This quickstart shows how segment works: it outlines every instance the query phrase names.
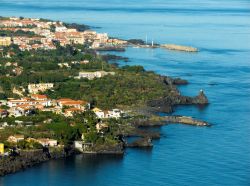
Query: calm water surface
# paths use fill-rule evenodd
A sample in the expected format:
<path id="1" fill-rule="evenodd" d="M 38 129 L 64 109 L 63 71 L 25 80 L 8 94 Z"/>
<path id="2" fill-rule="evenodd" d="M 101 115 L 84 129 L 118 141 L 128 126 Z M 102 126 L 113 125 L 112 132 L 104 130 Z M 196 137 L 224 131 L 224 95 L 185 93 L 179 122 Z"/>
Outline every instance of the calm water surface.
<path id="1" fill-rule="evenodd" d="M 177 107 L 175 114 L 189 115 L 207 121 L 215 125 L 209 128 L 203 128 L 180 125 L 169 125 L 158 129 L 164 136 L 159 140 L 154 142 L 155 146 L 152 151 L 138 150 L 127 150 L 125 158 L 113 157 L 90 157 L 76 156 L 65 160 L 51 161 L 24 171 L 0 179 L 0 186 L 51 186 L 57 185 L 88 186 L 113 186 L 122 185 L 126 186 L 141 185 L 145 186 L 158 185 L 220 185 L 245 186 L 250 185 L 250 108 L 249 104 L 250 98 L 250 0 L 205 0 L 201 2 L 193 0 L 146 0 L 142 1 L 130 0 L 125 1 L 119 0 L 102 1 L 98 0 L 72 0 L 68 2 L 57 0 L 52 1 L 46 0 L 41 1 L 35 0 L 0 0 L 0 15 L 5 16 L 17 16 L 40 17 L 69 22 L 85 23 L 94 26 L 98 26 L 100 32 L 107 32 L 114 36 L 126 39 L 133 38 L 145 39 L 145 35 L 159 43 L 175 43 L 198 47 L 201 51 L 195 54 L 168 51 L 161 49 L 142 49 L 130 48 L 124 53 L 119 54 L 130 58 L 130 62 L 121 64 L 142 65 L 147 69 L 166 75 L 181 77 L 188 80 L 190 85 L 179 87 L 182 93 L 186 95 L 196 95 L 200 89 L 204 89 L 211 103 L 208 107 L 201 109 L 194 107 Z"/>

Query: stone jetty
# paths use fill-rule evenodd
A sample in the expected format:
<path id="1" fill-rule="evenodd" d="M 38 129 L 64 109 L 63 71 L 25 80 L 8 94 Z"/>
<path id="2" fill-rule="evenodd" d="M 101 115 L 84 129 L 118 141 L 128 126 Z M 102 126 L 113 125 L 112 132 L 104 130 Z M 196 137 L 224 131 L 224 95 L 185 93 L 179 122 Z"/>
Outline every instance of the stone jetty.
<path id="1" fill-rule="evenodd" d="M 173 44 L 163 44 L 162 43 L 161 48 L 164 48 L 170 50 L 174 50 L 188 52 L 198 52 L 198 49 L 194 47 L 186 46 L 179 45 Z"/>

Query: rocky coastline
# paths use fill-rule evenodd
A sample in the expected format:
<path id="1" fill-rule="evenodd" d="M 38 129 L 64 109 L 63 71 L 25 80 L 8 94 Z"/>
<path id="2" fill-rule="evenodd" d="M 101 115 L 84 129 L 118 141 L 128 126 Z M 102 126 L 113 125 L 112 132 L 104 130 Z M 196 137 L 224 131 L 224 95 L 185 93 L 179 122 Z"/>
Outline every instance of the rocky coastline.
<path id="1" fill-rule="evenodd" d="M 72 148 L 64 148 L 60 149 L 52 150 L 47 149 L 33 150 L 23 150 L 21 151 L 17 154 L 6 157 L 4 157 L 0 158 L 0 176 L 2 176 L 24 170 L 35 165 L 54 159 L 58 159 L 68 157 L 76 154 L 77 152 Z"/>
<path id="2" fill-rule="evenodd" d="M 193 97 L 180 95 L 181 94 L 177 88 L 178 85 L 187 85 L 188 81 L 178 78 L 173 78 L 166 76 L 156 75 L 159 81 L 156 82 L 165 84 L 167 92 L 171 92 L 158 99 L 150 100 L 142 107 L 137 108 L 136 112 L 146 117 L 136 120 L 136 119 L 125 125 L 121 129 L 118 134 L 113 134 L 120 138 L 121 143 L 113 145 L 104 145 L 87 149 L 80 152 L 75 150 L 74 147 L 64 148 L 46 149 L 21 151 L 17 154 L 6 157 L 0 157 L 0 176 L 2 176 L 20 171 L 38 164 L 54 159 L 64 158 L 78 153 L 98 155 L 123 155 L 126 148 L 152 148 L 153 146 L 152 140 L 161 138 L 161 133 L 153 131 L 149 129 L 141 129 L 144 127 L 151 127 L 162 126 L 168 124 L 182 124 L 201 127 L 210 126 L 210 124 L 204 121 L 198 120 L 194 118 L 186 116 L 158 116 L 158 112 L 167 113 L 173 113 L 176 106 L 181 105 L 206 105 L 209 103 L 204 91 L 200 91 L 197 96 Z M 144 41 L 136 39 L 128 41 L 130 45 L 149 48 L 160 48 L 158 47 L 168 48 L 165 46 L 161 46 L 157 44 L 153 46 L 147 45 Z M 121 47 L 104 47 L 93 50 L 94 55 L 96 55 L 96 51 L 112 51 L 123 52 L 127 46 Z M 128 61 L 128 58 L 107 54 L 102 56 L 106 61 L 115 60 L 123 60 Z M 176 45 L 174 50 L 179 50 L 191 52 L 196 52 L 196 49 L 191 47 L 188 48 L 177 46 Z M 136 140 L 129 142 L 125 139 L 131 137 L 136 137 Z M 85 27 L 80 28 L 79 25 L 74 25 L 73 23 L 72 27 L 76 27 L 83 30 Z"/>
<path id="3" fill-rule="evenodd" d="M 97 155 L 119 155 L 123 156 L 124 154 L 124 145 L 123 143 L 119 143 L 115 145 L 103 145 L 90 148 L 84 149 L 77 149 L 78 152 L 82 154 Z"/>
<path id="4" fill-rule="evenodd" d="M 198 120 L 194 118 L 186 116 L 173 116 L 155 117 L 155 115 L 153 120 L 152 118 L 142 119 L 137 121 L 132 125 L 136 128 L 130 130 L 129 132 L 122 134 L 125 137 L 136 137 L 138 138 L 132 141 L 133 142 L 128 142 L 126 139 L 124 142 L 124 147 L 127 148 L 152 148 L 153 146 L 152 140 L 161 138 L 161 134 L 158 132 L 153 131 L 148 128 L 153 127 L 159 127 L 170 124 L 181 124 L 200 127 L 207 127 L 211 126 L 209 123 L 201 120 Z"/>
<path id="5" fill-rule="evenodd" d="M 106 47 L 103 47 L 95 48 L 96 51 L 110 51 L 121 52 L 125 52 L 125 47 L 110 46 Z"/>
<path id="6" fill-rule="evenodd" d="M 208 99 L 203 90 L 200 90 L 197 96 L 193 97 L 187 96 L 183 96 L 179 91 L 176 86 L 181 85 L 187 85 L 188 83 L 187 81 L 179 78 L 172 78 L 165 76 L 160 76 L 159 79 L 165 83 L 166 87 L 171 89 L 171 94 L 168 95 L 159 99 L 151 100 L 147 102 L 147 109 L 153 112 L 158 113 L 156 112 L 170 113 L 174 112 L 174 107 L 180 105 L 191 105 L 204 106 L 208 104 L 210 104 L 209 103 Z"/>
<path id="7" fill-rule="evenodd" d="M 186 116 L 173 115 L 169 116 L 154 116 L 151 118 L 143 120 L 141 120 L 134 124 L 138 127 L 151 127 L 162 126 L 170 124 L 182 124 L 186 125 L 195 126 L 207 127 L 211 126 L 211 124 L 205 121 L 199 120 L 192 117 Z"/>
<path id="8" fill-rule="evenodd" d="M 127 124 L 124 127 L 117 136 L 122 139 L 120 144 L 113 146 L 108 146 L 94 147 L 89 150 L 87 150 L 80 152 L 75 151 L 73 147 L 69 148 L 64 148 L 56 151 L 46 150 L 20 151 L 20 154 L 14 156 L 4 157 L 0 159 L 0 176 L 2 176 L 20 171 L 38 164 L 54 159 L 64 158 L 78 153 L 94 155 L 116 155 L 123 156 L 125 148 L 152 148 L 153 146 L 152 139 L 159 139 L 161 136 L 160 132 L 156 132 L 149 129 L 141 129 L 143 128 L 163 126 L 169 124 L 183 124 L 192 126 L 205 127 L 210 126 L 210 124 L 204 121 L 199 120 L 191 117 L 185 116 L 177 116 L 173 115 L 167 116 L 160 116 L 156 114 L 160 112 L 166 113 L 170 113 L 174 112 L 174 107 L 178 105 L 206 105 L 209 103 L 205 93 L 201 90 L 198 95 L 194 97 L 184 96 L 181 95 L 176 86 L 180 85 L 184 85 L 188 84 L 188 82 L 179 78 L 173 78 L 165 76 L 159 76 L 159 81 L 164 82 L 167 88 L 171 87 L 171 93 L 168 97 L 164 97 L 157 100 L 150 100 L 144 108 L 139 108 L 137 111 L 141 112 L 146 117 L 143 119 L 139 119 Z M 125 139 L 130 137 L 136 137 L 137 139 L 131 142 L 129 142 Z"/>
<path id="9" fill-rule="evenodd" d="M 123 156 L 125 148 L 152 148 L 153 146 L 152 139 L 159 139 L 162 135 L 158 132 L 156 132 L 149 129 L 142 129 L 142 127 L 150 127 L 163 126 L 169 124 L 184 124 L 186 125 L 203 127 L 210 126 L 210 124 L 204 121 L 198 120 L 194 118 L 186 116 L 176 116 L 172 115 L 168 116 L 159 116 L 156 114 L 160 112 L 167 113 L 174 113 L 174 107 L 180 105 L 206 105 L 209 103 L 204 91 L 201 90 L 197 96 L 193 97 L 185 96 L 181 95 L 181 94 L 177 88 L 178 85 L 186 85 L 189 83 L 187 81 L 179 78 L 172 78 L 167 76 L 163 76 L 159 75 L 159 82 L 163 82 L 166 86 L 166 88 L 171 90 L 169 95 L 156 100 L 152 100 L 148 101 L 146 106 L 142 108 L 138 108 L 137 112 L 145 115 L 145 119 L 134 120 L 133 122 L 126 125 L 124 127 L 117 136 L 121 138 L 122 143 L 114 146 L 110 146 L 94 147 L 89 150 L 87 150 L 80 152 L 75 151 L 73 147 L 69 148 L 65 148 L 60 150 L 54 151 L 46 150 L 20 151 L 20 154 L 14 156 L 4 157 L 0 158 L 0 176 L 2 176 L 20 171 L 38 164 L 54 159 L 64 158 L 78 153 L 96 155 L 116 155 Z M 129 142 L 125 139 L 130 137 L 137 137 L 137 139 L 131 142 Z"/>
<path id="10" fill-rule="evenodd" d="M 150 100 L 145 107 L 140 108 L 137 112 L 139 112 L 146 117 L 132 121 L 134 122 L 131 125 L 131 129 L 125 133 L 120 134 L 126 137 L 137 137 L 139 138 L 129 143 L 127 140 L 125 143 L 125 147 L 132 148 L 153 148 L 152 139 L 159 139 L 162 135 L 158 132 L 152 131 L 147 128 L 154 127 L 159 127 L 170 124 L 181 124 L 200 127 L 208 127 L 212 125 L 205 121 L 200 120 L 189 116 L 183 116 L 173 115 L 159 116 L 158 112 L 159 113 L 171 114 L 174 112 L 174 108 L 179 105 L 190 105 L 205 106 L 209 103 L 208 99 L 203 90 L 200 90 L 199 94 L 193 97 L 187 96 L 183 96 L 179 91 L 176 86 L 181 85 L 187 85 L 188 83 L 187 81 L 179 78 L 173 78 L 165 76 L 159 76 L 159 80 L 164 82 L 168 88 L 171 87 L 171 95 L 155 100 Z M 144 130 L 141 129 L 144 128 Z"/>

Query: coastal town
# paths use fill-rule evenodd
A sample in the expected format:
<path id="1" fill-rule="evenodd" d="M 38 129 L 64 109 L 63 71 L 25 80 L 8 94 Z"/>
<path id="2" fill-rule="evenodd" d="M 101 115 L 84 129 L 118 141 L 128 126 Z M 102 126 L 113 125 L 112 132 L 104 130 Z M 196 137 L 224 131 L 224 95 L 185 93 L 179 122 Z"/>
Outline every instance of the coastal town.
<path id="1" fill-rule="evenodd" d="M 90 110 L 101 120 L 96 125 L 96 131 L 99 132 L 104 128 L 109 127 L 105 124 L 102 124 L 101 119 L 106 119 L 113 118 L 117 119 L 122 117 L 124 115 L 124 111 L 118 110 L 120 109 L 104 110 L 96 107 L 92 108 L 90 103 L 86 101 L 82 100 L 75 100 L 68 98 L 62 98 L 57 100 L 48 98 L 46 95 L 40 94 L 36 94 L 42 92 L 48 89 L 53 89 L 53 83 L 40 83 L 38 84 L 29 84 L 28 87 L 29 97 L 22 97 L 19 99 L 8 98 L 10 99 L 0 101 L 0 106 L 9 109 L 0 109 L 0 118 L 5 119 L 3 118 L 11 117 L 18 118 L 14 121 L 16 125 L 10 125 L 6 122 L 0 123 L 0 130 L 10 127 L 23 126 L 24 121 L 19 121 L 18 117 L 35 115 L 36 111 L 43 112 L 50 112 L 61 115 L 65 117 L 73 117 L 77 113 L 79 114 L 85 112 L 86 110 Z M 57 141 L 58 140 L 45 138 L 37 139 L 27 137 L 25 138 L 24 135 L 16 135 L 12 135 L 8 137 L 7 142 L 13 143 L 17 143 L 25 139 L 27 142 L 35 142 L 40 143 L 44 147 L 55 147 L 59 145 Z M 0 143 L 0 155 L 9 155 L 9 151 L 5 152 L 3 143 Z M 33 124 L 32 122 L 28 124 L 24 125 L 27 127 Z M 77 148 L 81 149 L 78 144 Z"/>
<path id="2" fill-rule="evenodd" d="M 124 1 L 118 0 L 52 0 L 0 0 L 0 186 L 172 186 L 250 186 L 250 122 L 249 118 L 250 112 L 250 0 L 207 0 L 203 1 L 131 0 Z"/>
<path id="3" fill-rule="evenodd" d="M 11 18 L 1 19 L 0 22 L 0 31 L 4 31 L 13 33 L 17 33 L 10 37 L 8 36 L 0 36 L 0 46 L 8 46 L 12 44 L 15 44 L 19 46 L 20 50 L 24 51 L 27 50 L 38 49 L 51 50 L 56 48 L 54 42 L 59 42 L 61 46 L 64 46 L 72 44 L 78 44 L 82 45 L 88 43 L 90 48 L 98 49 L 104 47 L 116 47 L 121 46 L 128 43 L 123 40 L 113 38 L 109 38 L 108 33 L 98 33 L 92 30 L 78 31 L 77 28 L 67 28 L 64 23 L 57 21 L 58 22 L 49 21 L 45 21 L 42 19 L 25 18 L 9 17 Z M 18 36 L 18 32 L 24 33 L 25 36 Z M 25 33 L 29 33 L 31 35 L 25 34 Z"/>
<path id="4" fill-rule="evenodd" d="M 130 45 L 134 47 L 150 48 L 154 49 L 159 47 L 170 50 L 174 50 L 186 52 L 199 52 L 198 48 L 173 44 L 164 44 L 160 45 L 155 43 L 149 43 L 139 39 L 132 39 L 128 41 L 109 37 L 107 33 L 98 33 L 95 31 L 88 29 L 87 30 L 88 26 L 81 27 L 81 25 L 75 24 L 70 25 L 59 21 L 54 21 L 42 19 L 30 18 L 25 18 L 12 17 L 8 18 L 4 18 L 0 19 L 0 46 L 8 46 L 12 44 L 15 44 L 19 46 L 20 50 L 24 51 L 27 50 L 37 49 L 50 50 L 56 49 L 55 42 L 59 42 L 61 46 L 71 45 L 73 44 L 86 45 L 90 48 L 102 51 L 104 50 L 124 51 L 124 48 Z M 9 35 L 6 37 L 6 33 L 13 33 Z M 8 57 L 12 54 L 7 54 Z"/>
<path id="5" fill-rule="evenodd" d="M 197 126 L 206 126 L 210 124 L 189 117 L 171 116 L 162 117 L 157 115 L 158 112 L 171 113 L 176 105 L 205 105 L 209 102 L 202 90 L 197 97 L 182 96 L 175 86 L 188 84 L 186 80 L 159 75 L 151 71 L 147 71 L 141 66 L 119 66 L 114 63 L 109 63 L 109 59 L 123 59 L 118 56 L 105 54 L 99 51 L 119 50 L 127 46 L 130 42 L 120 39 L 109 37 L 107 33 L 97 33 L 85 25 L 64 23 L 59 21 L 19 17 L 0 17 L 0 147 L 0 176 L 17 171 L 28 166 L 55 158 L 64 157 L 77 153 L 112 154 L 123 154 L 126 147 L 153 148 L 152 139 L 160 138 L 160 134 L 153 131 L 143 130 L 139 127 L 164 125 L 168 123 L 179 123 Z M 139 138 L 130 143 L 125 139 L 131 137 Z M 146 42 L 138 45 L 148 47 Z"/>
<path id="6" fill-rule="evenodd" d="M 77 28 L 66 27 L 64 23 L 57 21 L 53 21 L 41 19 L 15 17 L 5 18 L 1 17 L 0 22 L 0 43 L 2 58 L 12 58 L 13 52 L 7 52 L 5 56 L 3 53 L 3 47 L 8 47 L 15 44 L 21 51 L 42 50 L 56 50 L 56 43 L 63 47 L 70 45 L 87 45 L 88 48 L 95 49 L 106 47 L 118 47 L 128 43 L 126 41 L 113 38 L 109 38 L 107 33 L 100 33 L 90 30 L 79 31 Z M 14 87 L 12 91 L 16 95 L 18 95 L 19 99 L 9 97 L 5 100 L 0 100 L 0 116 L 4 121 L 4 118 L 17 118 L 14 122 L 15 125 L 4 122 L 0 122 L 0 130 L 3 130 L 9 127 L 23 126 L 23 121 L 18 120 L 18 118 L 28 116 L 35 115 L 36 112 L 50 112 L 61 115 L 64 117 L 73 117 L 76 113 L 80 114 L 90 109 L 100 121 L 96 124 L 96 131 L 99 132 L 103 127 L 107 127 L 107 124 L 102 124 L 101 119 L 120 118 L 125 113 L 119 109 L 103 110 L 97 107 L 93 107 L 88 101 L 82 100 L 74 100 L 70 98 L 51 99 L 46 95 L 42 93 L 48 90 L 53 90 L 54 86 L 54 83 L 29 83 L 26 88 L 20 87 L 18 88 Z M 50 146 L 55 147 L 59 145 L 58 141 L 55 139 L 42 138 L 36 139 L 19 134 L 13 134 L 8 137 L 7 142 L 14 144 L 16 144 L 24 140 L 28 142 L 35 142 L 40 144 L 44 147 Z M 80 71 L 78 76 L 75 76 L 75 79 L 80 79 L 85 78 L 91 80 L 95 78 L 100 78 L 107 75 L 114 75 L 116 72 L 107 72 L 101 70 L 93 72 Z M 70 68 L 70 65 L 81 64 L 88 64 L 90 60 L 84 60 L 80 61 L 74 61 L 61 63 L 57 63 L 59 68 Z M 23 68 L 16 63 L 6 62 L 4 67 L 14 66 L 13 72 L 17 75 L 21 75 Z M 5 149 L 4 143 L 0 143 L 0 156 L 9 154 L 9 150 Z M 35 124 L 31 122 L 30 125 Z M 26 124 L 25 126 L 31 126 Z"/>

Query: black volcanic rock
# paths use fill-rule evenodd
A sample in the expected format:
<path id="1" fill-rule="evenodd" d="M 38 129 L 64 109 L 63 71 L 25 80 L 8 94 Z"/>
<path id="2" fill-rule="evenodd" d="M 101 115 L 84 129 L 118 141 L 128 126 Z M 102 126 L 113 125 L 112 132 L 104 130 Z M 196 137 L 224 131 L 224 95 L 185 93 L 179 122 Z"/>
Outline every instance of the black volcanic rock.
<path id="1" fill-rule="evenodd" d="M 177 78 L 173 79 L 173 84 L 176 85 L 187 85 L 188 83 L 188 81 L 180 78 Z"/>
<path id="2" fill-rule="evenodd" d="M 192 99 L 194 99 L 193 102 L 195 104 L 208 104 L 209 103 L 208 99 L 203 90 L 202 90 L 198 93 L 200 94 Z"/>
<path id="3" fill-rule="evenodd" d="M 160 80 L 162 81 L 167 85 L 187 85 L 188 83 L 188 81 L 180 78 L 174 78 L 166 76 L 160 76 Z"/>
<path id="4" fill-rule="evenodd" d="M 19 155 L 14 156 L 4 157 L 0 159 L 0 176 L 3 176 L 8 174 L 17 172 L 33 166 L 40 163 L 53 159 L 63 158 L 74 154 L 76 152 L 72 149 L 67 149 L 69 150 L 64 149 L 51 152 L 42 150 L 37 150 L 21 151 Z"/>
<path id="5" fill-rule="evenodd" d="M 137 140 L 136 140 L 133 142 L 126 145 L 126 147 L 141 148 L 149 148 L 153 147 L 152 140 L 152 139 L 147 137 L 145 138 L 141 138 Z"/>
<path id="6" fill-rule="evenodd" d="M 173 89 L 170 95 L 162 98 L 161 99 L 151 100 L 147 102 L 147 104 L 153 111 L 158 112 L 170 113 L 173 112 L 173 107 L 179 105 L 205 105 L 209 103 L 209 102 L 204 92 L 201 90 L 198 95 L 194 97 L 184 96 L 180 95 L 180 94 L 177 89 Z"/>

